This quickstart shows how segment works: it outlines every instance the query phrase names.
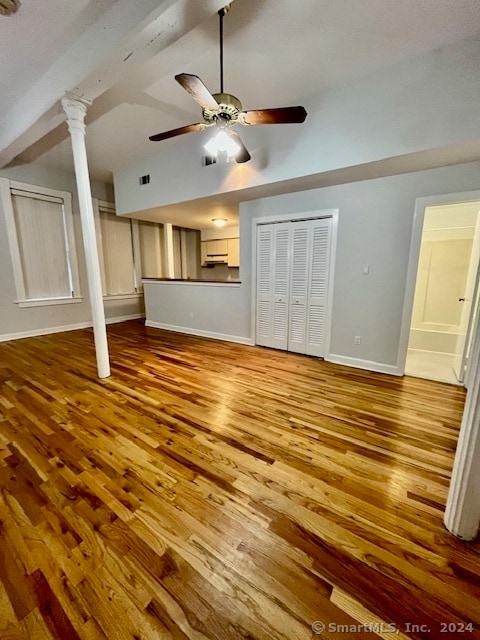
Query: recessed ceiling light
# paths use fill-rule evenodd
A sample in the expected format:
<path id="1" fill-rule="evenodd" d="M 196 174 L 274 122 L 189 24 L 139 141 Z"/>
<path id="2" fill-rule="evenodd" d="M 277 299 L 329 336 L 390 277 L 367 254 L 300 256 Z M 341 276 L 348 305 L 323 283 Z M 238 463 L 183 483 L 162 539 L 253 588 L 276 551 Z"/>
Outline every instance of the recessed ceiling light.
<path id="1" fill-rule="evenodd" d="M 227 219 L 221 218 L 215 218 L 213 219 L 212 220 L 213 224 L 217 226 L 218 227 L 224 227 L 228 221 Z"/>

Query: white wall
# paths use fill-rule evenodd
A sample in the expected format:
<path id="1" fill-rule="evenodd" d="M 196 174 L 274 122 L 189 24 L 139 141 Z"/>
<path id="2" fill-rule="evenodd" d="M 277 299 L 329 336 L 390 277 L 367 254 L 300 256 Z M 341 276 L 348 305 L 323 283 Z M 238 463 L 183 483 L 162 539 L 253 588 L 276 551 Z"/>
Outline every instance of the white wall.
<path id="1" fill-rule="evenodd" d="M 293 181 L 288 185 L 282 185 L 283 192 L 300 189 L 295 179 L 302 180 L 301 189 L 339 182 L 338 170 L 344 183 L 358 178 L 352 167 L 415 153 L 423 153 L 422 168 L 438 166 L 439 158 L 446 165 L 473 159 L 471 146 L 467 156 L 468 141 L 480 140 L 480 84 L 477 79 L 480 63 L 480 37 L 453 44 L 382 70 L 343 86 L 337 86 L 305 103 L 309 115 L 302 125 L 241 127 L 241 134 L 253 158 L 247 165 L 225 165 L 201 166 L 202 146 L 209 131 L 179 137 L 152 147 L 152 157 L 120 167 L 114 173 L 118 213 L 127 213 L 229 192 L 238 192 L 238 200 L 246 199 L 241 192 L 248 192 L 248 197 L 262 197 L 254 190 L 267 185 L 273 186 L 284 181 Z M 147 173 L 151 175 L 150 185 L 140 187 L 137 177 Z M 377 176 L 385 175 L 381 161 L 378 166 L 368 168 Z M 309 185 L 304 177 L 310 177 Z"/>
<path id="2" fill-rule="evenodd" d="M 75 230 L 80 274 L 81 290 L 84 300 L 80 303 L 36 307 L 20 308 L 14 301 L 16 297 L 12 265 L 7 237 L 4 213 L 0 206 L 0 339 L 22 335 L 34 334 L 54 328 L 72 326 L 88 323 L 91 318 L 89 306 L 84 254 L 74 176 L 70 174 L 51 170 L 33 164 L 25 166 L 1 170 L 0 176 L 44 187 L 72 192 Z M 106 317 L 110 319 L 138 314 L 142 312 L 143 303 L 141 299 L 108 301 L 105 305 Z M 93 182 L 92 187 L 93 196 L 103 200 L 113 200 L 112 188 L 108 185 Z"/>
<path id="3" fill-rule="evenodd" d="M 241 286 L 228 290 L 228 297 L 220 287 L 212 300 L 202 287 L 169 284 L 168 294 L 162 289 L 154 306 L 147 310 L 147 317 L 171 328 L 211 331 L 245 340 L 251 339 L 252 243 L 251 230 L 252 218 L 325 209 L 340 209 L 334 285 L 332 331 L 330 352 L 331 358 L 395 373 L 396 369 L 414 209 L 416 197 L 478 189 L 480 182 L 480 162 L 284 195 L 240 204 L 240 223 L 241 251 L 240 272 Z M 363 337 L 360 346 L 352 344 L 355 334 Z M 370 267 L 370 275 L 362 275 L 362 269 L 367 263 Z"/>
<path id="4" fill-rule="evenodd" d="M 236 284 L 171 282 L 144 282 L 147 326 L 163 328 L 210 337 L 245 343 L 250 343 L 250 319 L 246 313 L 244 303 L 246 291 L 244 286 Z"/>

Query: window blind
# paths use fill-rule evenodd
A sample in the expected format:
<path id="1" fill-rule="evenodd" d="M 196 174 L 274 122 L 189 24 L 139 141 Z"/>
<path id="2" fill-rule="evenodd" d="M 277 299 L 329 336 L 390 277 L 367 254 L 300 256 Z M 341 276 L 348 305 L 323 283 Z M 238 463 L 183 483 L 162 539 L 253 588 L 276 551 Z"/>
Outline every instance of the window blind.
<path id="1" fill-rule="evenodd" d="M 12 193 L 12 204 L 25 290 L 25 297 L 30 300 L 38 300 L 73 297 L 72 277 L 69 262 L 69 256 L 68 237 L 63 202 L 59 198 L 43 197 L 36 194 L 23 194 L 15 189 Z"/>
<path id="2" fill-rule="evenodd" d="M 100 260 L 101 266 L 103 291 L 104 295 L 113 295 L 130 294 L 136 292 L 136 279 L 132 238 L 131 221 L 127 218 L 120 217 L 105 208 L 99 207 L 99 219 L 101 240 L 99 242 Z"/>

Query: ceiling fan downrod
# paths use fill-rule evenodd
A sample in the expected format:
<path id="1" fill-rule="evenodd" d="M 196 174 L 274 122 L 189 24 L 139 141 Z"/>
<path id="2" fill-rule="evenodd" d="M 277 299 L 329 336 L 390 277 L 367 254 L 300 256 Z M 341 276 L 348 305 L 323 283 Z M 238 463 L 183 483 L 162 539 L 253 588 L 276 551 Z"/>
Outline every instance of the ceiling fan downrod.
<path id="1" fill-rule="evenodd" d="M 220 93 L 224 93 L 223 70 L 224 65 L 223 48 L 223 20 L 230 7 L 230 3 L 223 8 L 218 11 L 219 19 L 220 17 L 219 24 L 219 28 L 220 50 Z"/>

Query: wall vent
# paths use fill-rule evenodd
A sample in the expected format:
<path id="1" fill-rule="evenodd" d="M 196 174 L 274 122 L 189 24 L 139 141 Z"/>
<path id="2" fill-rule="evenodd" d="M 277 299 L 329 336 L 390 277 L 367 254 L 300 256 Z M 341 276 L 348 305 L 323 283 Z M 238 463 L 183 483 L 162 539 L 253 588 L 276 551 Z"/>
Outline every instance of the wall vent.
<path id="1" fill-rule="evenodd" d="M 202 166 L 207 166 L 218 163 L 217 162 L 217 158 L 215 156 L 205 155 L 202 159 Z"/>
<path id="2" fill-rule="evenodd" d="M 139 180 L 140 185 L 145 185 L 150 183 L 150 174 L 147 174 L 140 177 Z"/>

